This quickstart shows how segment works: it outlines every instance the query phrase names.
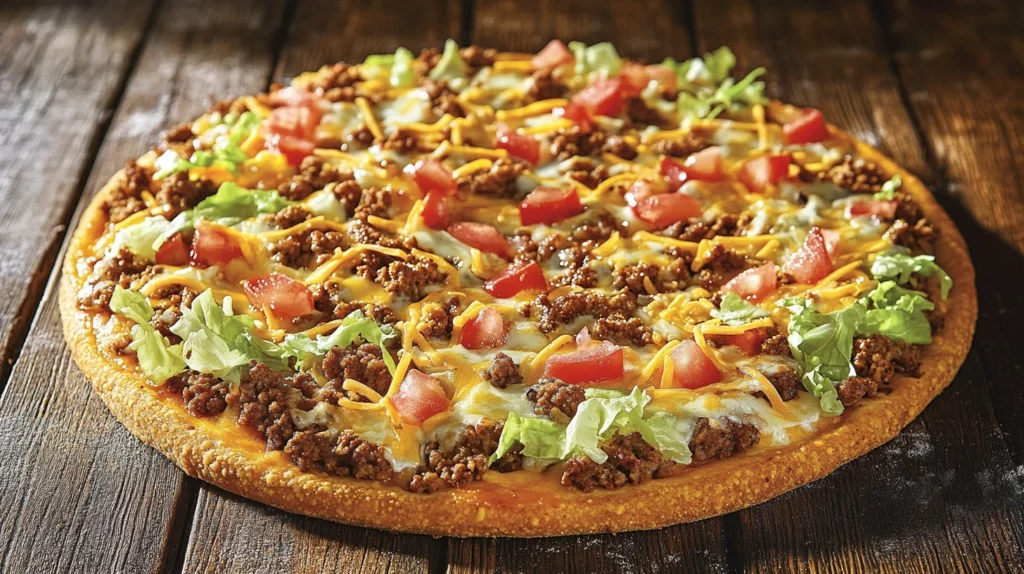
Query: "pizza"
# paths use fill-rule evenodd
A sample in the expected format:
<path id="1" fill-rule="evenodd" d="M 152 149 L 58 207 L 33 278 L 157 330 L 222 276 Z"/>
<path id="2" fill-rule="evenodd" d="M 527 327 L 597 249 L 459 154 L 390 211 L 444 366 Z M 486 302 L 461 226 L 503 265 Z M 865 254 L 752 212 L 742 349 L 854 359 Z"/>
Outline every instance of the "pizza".
<path id="1" fill-rule="evenodd" d="M 828 122 L 818 109 L 793 107 L 764 97 L 763 68 L 734 79 L 735 57 L 727 47 L 690 60 L 646 65 L 620 57 L 613 45 L 552 42 L 537 54 L 505 53 L 448 42 L 441 49 L 373 55 L 360 64 L 331 64 L 262 94 L 221 102 L 196 120 L 168 130 L 155 148 L 127 164 L 95 197 L 72 236 L 59 295 L 65 335 L 76 360 L 117 420 L 192 476 L 287 511 L 360 525 L 438 535 L 536 536 L 646 529 L 703 518 L 753 505 L 813 480 L 890 439 L 951 381 L 970 347 L 977 312 L 973 269 L 961 234 L 916 177 Z"/>

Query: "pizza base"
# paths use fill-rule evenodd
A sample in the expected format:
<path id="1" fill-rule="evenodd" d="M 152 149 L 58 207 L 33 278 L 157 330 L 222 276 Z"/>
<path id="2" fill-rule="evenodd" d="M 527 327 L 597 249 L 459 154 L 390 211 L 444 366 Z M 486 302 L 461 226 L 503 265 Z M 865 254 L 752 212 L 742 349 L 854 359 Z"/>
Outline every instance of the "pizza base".
<path id="1" fill-rule="evenodd" d="M 398 487 L 317 472 L 302 472 L 281 452 L 264 453 L 262 442 L 209 421 L 191 417 L 181 406 L 161 397 L 136 369 L 124 367 L 100 352 L 94 332 L 94 316 L 77 308 L 77 262 L 105 228 L 102 199 L 121 179 L 120 172 L 93 198 L 72 238 L 64 265 L 59 297 L 64 333 L 74 358 L 110 411 L 131 433 L 172 460 L 189 475 L 242 496 L 288 511 L 355 525 L 432 535 L 532 537 L 651 529 L 710 517 L 752 506 L 827 475 L 841 465 L 890 440 L 951 382 L 970 349 L 977 315 L 975 275 L 963 237 L 921 181 L 871 147 L 832 126 L 833 134 L 855 144 L 858 154 L 903 179 L 902 191 L 909 192 L 941 235 L 936 246 L 937 261 L 953 277 L 954 287 L 947 302 L 945 325 L 922 352 L 922 376 L 916 379 L 897 375 L 890 394 L 865 400 L 839 417 L 822 419 L 815 433 L 780 447 L 757 446 L 737 456 L 688 469 L 679 475 L 609 491 L 583 492 L 559 485 L 556 477 L 522 471 L 506 474 L 490 471 L 480 483 L 430 494 L 414 494 Z"/>

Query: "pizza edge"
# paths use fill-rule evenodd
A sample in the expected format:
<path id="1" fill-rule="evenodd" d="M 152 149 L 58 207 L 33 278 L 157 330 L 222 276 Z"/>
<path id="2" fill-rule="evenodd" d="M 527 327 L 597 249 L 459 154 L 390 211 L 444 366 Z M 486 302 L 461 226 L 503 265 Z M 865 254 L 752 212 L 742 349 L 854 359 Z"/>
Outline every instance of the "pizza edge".
<path id="1" fill-rule="evenodd" d="M 755 505 L 830 474 L 836 468 L 891 440 L 925 408 L 953 379 L 971 347 L 977 316 L 975 274 L 965 241 L 950 218 L 920 180 L 885 155 L 832 125 L 833 134 L 852 142 L 860 156 L 903 178 L 903 190 L 909 192 L 942 233 L 936 247 L 937 260 L 954 279 L 945 325 L 923 352 L 921 378 L 899 377 L 891 393 L 864 402 L 840 416 L 838 424 L 782 447 L 760 448 L 691 469 L 679 475 L 611 491 L 585 493 L 560 487 L 547 480 L 512 480 L 499 473 L 490 473 L 486 482 L 496 487 L 540 496 L 503 497 L 481 496 L 479 489 L 446 490 L 425 496 L 375 482 L 312 472 L 305 474 L 279 453 L 264 454 L 227 443 L 218 425 L 194 418 L 152 392 L 137 390 L 148 385 L 143 376 L 125 371 L 100 353 L 91 324 L 92 314 L 77 309 L 74 267 L 84 247 L 96 238 L 105 222 L 101 207 L 103 198 L 124 175 L 119 171 L 90 202 L 71 240 L 65 259 L 59 293 L 59 306 L 65 337 L 75 361 L 113 415 L 136 437 L 163 454 L 189 475 L 239 495 L 291 512 L 361 526 L 434 535 L 531 537 L 650 529 L 711 517 Z"/>

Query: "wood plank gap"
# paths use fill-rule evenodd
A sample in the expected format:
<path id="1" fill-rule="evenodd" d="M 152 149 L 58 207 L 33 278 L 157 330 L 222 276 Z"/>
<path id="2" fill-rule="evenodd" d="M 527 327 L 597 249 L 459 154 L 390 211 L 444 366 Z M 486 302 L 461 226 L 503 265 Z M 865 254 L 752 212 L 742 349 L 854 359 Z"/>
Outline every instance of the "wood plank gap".
<path id="1" fill-rule="evenodd" d="M 59 277 L 59 266 L 57 260 L 72 218 L 84 192 L 94 163 L 111 124 L 113 113 L 121 103 L 129 80 L 135 69 L 149 32 L 155 24 L 161 0 L 157 0 L 152 7 L 138 41 L 132 50 L 115 89 L 111 93 L 105 107 L 106 114 L 87 145 L 88 151 L 76 175 L 76 183 L 70 200 L 61 207 L 58 222 L 48 239 L 47 246 L 32 273 L 32 277 L 3 347 L 0 353 L 0 389 L 1 398 L 15 364 L 20 356 L 29 332 L 37 317 L 40 306 L 52 278 Z"/>
<path id="2" fill-rule="evenodd" d="M 170 540 L 161 562 L 161 571 L 177 573 L 183 573 L 187 546 L 191 535 L 200 486 L 200 480 L 186 476 L 183 484 L 181 493 L 175 501 L 171 516 L 170 532 L 169 536 Z"/>
<path id="3" fill-rule="evenodd" d="M 474 21 L 475 5 L 475 0 L 462 0 L 461 9 L 459 35 L 459 41 L 461 46 L 468 46 L 472 44 L 473 40 L 472 34 Z"/>
<path id="4" fill-rule="evenodd" d="M 281 24 L 276 31 L 271 42 L 271 48 L 273 55 L 272 63 L 268 71 L 264 84 L 269 88 L 275 77 L 280 77 L 279 68 L 282 64 L 282 55 L 289 36 L 292 32 L 291 28 L 294 21 L 297 10 L 298 0 L 287 0 L 282 13 Z"/>

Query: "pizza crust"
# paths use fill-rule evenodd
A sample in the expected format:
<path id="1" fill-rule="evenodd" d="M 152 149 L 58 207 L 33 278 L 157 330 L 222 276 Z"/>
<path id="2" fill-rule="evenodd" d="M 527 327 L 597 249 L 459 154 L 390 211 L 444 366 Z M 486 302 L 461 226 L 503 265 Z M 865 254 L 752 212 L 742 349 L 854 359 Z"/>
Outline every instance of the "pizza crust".
<path id="1" fill-rule="evenodd" d="M 136 369 L 122 366 L 99 351 L 93 326 L 95 315 L 78 309 L 75 297 L 82 283 L 75 265 L 104 229 L 103 199 L 124 175 L 118 173 L 93 200 L 73 236 L 65 259 L 59 299 L 65 337 L 76 361 L 112 413 L 131 433 L 169 458 L 188 474 L 237 494 L 291 512 L 352 524 L 390 530 L 450 536 L 503 536 L 528 537 L 651 529 L 705 518 L 748 507 L 825 476 L 843 464 L 890 440 L 950 383 L 969 352 L 977 315 L 975 276 L 965 242 L 951 220 L 920 181 L 881 153 L 834 127 L 833 133 L 854 143 L 860 156 L 903 178 L 902 192 L 909 192 L 941 235 L 936 247 L 938 263 L 953 277 L 954 287 L 947 302 L 945 325 L 923 352 L 921 378 L 897 377 L 890 394 L 866 400 L 837 418 L 823 420 L 815 434 L 780 447 L 759 446 L 734 457 L 685 470 L 681 475 L 613 490 L 586 493 L 558 485 L 557 478 L 522 471 L 508 474 L 488 472 L 483 481 L 462 489 L 415 495 L 398 487 L 317 472 L 302 473 L 282 452 L 265 453 L 256 439 L 238 439 L 213 422 L 192 417 L 177 403 L 160 397 Z"/>

